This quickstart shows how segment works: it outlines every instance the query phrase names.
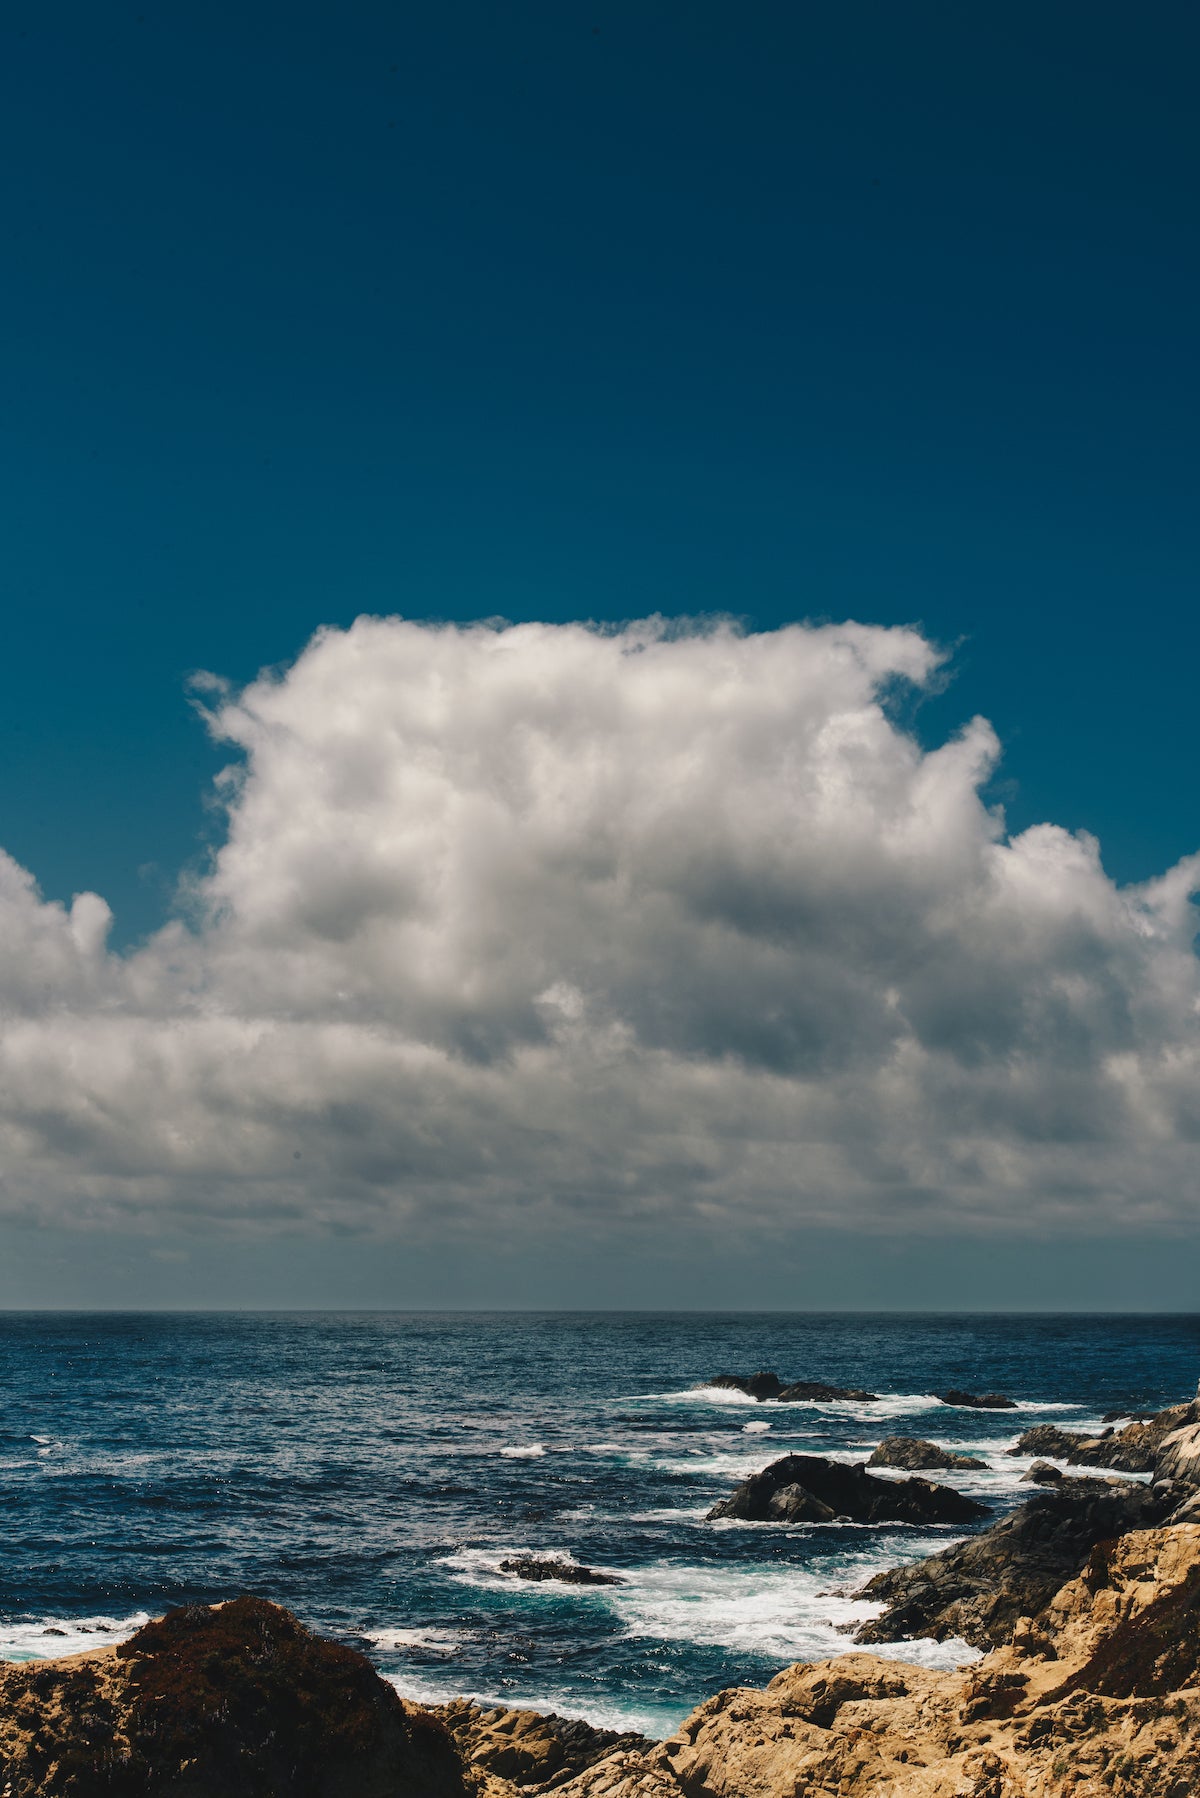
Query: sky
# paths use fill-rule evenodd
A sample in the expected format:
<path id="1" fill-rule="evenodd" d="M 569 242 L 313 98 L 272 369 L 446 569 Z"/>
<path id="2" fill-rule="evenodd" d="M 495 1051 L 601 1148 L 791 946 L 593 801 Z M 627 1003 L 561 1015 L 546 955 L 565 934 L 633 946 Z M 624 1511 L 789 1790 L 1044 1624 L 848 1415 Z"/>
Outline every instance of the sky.
<path id="1" fill-rule="evenodd" d="M 1200 1265 L 1200 1013 L 1190 895 L 1200 837 L 1195 758 L 1198 226 L 1194 8 L 1102 5 L 576 5 L 47 4 L 7 15 L 0 68 L 4 211 L 0 740 L 0 1304 L 1191 1307 Z"/>

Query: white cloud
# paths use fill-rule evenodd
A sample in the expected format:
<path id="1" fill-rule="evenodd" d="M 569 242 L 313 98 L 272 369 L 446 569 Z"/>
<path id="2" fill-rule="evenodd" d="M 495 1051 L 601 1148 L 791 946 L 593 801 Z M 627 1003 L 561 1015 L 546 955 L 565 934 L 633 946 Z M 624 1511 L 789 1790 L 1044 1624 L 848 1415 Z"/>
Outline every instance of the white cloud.
<path id="1" fill-rule="evenodd" d="M 1172 1229 L 1194 1219 L 1200 1192 L 1200 990 L 1192 942 L 1198 857 L 1138 890 L 1114 887 L 1091 840 L 1045 824 L 1012 839 L 979 797 L 998 750 L 985 721 L 927 752 L 888 715 L 895 683 L 928 684 L 940 657 L 916 632 L 849 625 L 745 636 L 726 626 L 686 633 L 652 622 L 607 635 L 581 627 L 443 628 L 364 618 L 348 631 L 321 632 L 291 669 L 235 693 L 208 682 L 209 728 L 240 753 L 221 781 L 229 828 L 212 868 L 186 892 L 185 916 L 128 958 L 107 951 L 108 906 L 86 893 L 69 910 L 42 901 L 29 875 L 0 858 L 0 1213 L 54 1222 L 400 1229 L 416 1237 L 568 1227 L 580 1234 L 684 1225 L 775 1232 L 810 1221 L 893 1230 Z"/>

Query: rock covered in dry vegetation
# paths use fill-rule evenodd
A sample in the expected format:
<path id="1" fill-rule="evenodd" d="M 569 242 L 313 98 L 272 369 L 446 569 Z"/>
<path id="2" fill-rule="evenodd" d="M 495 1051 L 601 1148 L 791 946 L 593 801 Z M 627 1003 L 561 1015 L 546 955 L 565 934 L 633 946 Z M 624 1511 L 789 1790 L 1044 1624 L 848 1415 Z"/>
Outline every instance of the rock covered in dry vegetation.
<path id="1" fill-rule="evenodd" d="M 468 1787 L 452 1740 L 438 1719 L 402 1701 L 361 1654 L 312 1635 L 291 1614 L 261 1599 L 244 1597 L 219 1607 L 187 1606 L 145 1626 L 122 1646 L 55 1661 L 8 1666 L 0 1670 L 0 1790 L 9 1798 L 397 1798 L 466 1798 Z"/>
<path id="2" fill-rule="evenodd" d="M 950 1488 L 917 1478 L 894 1482 L 867 1473 L 863 1465 L 848 1465 L 817 1456 L 787 1455 L 745 1481 L 708 1513 L 709 1519 L 779 1522 L 827 1522 L 841 1519 L 869 1523 L 959 1524 L 977 1520 L 988 1513 L 988 1507 Z"/>

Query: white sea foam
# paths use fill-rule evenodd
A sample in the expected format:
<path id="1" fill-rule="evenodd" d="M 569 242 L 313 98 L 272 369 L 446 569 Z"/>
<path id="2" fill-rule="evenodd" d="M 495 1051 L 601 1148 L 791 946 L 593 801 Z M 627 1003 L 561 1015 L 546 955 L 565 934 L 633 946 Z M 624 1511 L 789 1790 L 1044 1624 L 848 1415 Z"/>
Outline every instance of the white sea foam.
<path id="1" fill-rule="evenodd" d="M 102 1616 L 71 1618 L 48 1616 L 0 1624 L 0 1660 L 21 1662 L 36 1659 L 56 1658 L 110 1645 L 123 1641 L 150 1620 L 148 1613 L 140 1612 L 122 1619 Z"/>
<path id="2" fill-rule="evenodd" d="M 748 1434 L 756 1434 L 768 1432 L 772 1429 L 772 1423 L 764 1421 L 753 1421 L 742 1426 L 743 1433 Z"/>
<path id="3" fill-rule="evenodd" d="M 410 1648 L 451 1656 L 461 1651 L 461 1637 L 453 1632 L 432 1630 L 386 1629 L 364 1632 L 363 1638 L 380 1651 L 389 1652 Z"/>
<path id="4" fill-rule="evenodd" d="M 463 1690 L 459 1684 L 448 1685 L 405 1672 L 382 1674 L 402 1697 L 421 1704 L 440 1705 L 455 1697 L 464 1697 L 484 1708 L 510 1709 L 517 1703 L 523 1709 L 581 1718 L 599 1728 L 637 1732 L 657 1739 L 671 1734 L 691 1711 L 693 1705 L 656 1709 L 599 1702 L 586 1697 L 579 1689 L 545 1687 L 516 1696 L 511 1688 L 499 1692 L 485 1688 Z"/>
<path id="5" fill-rule="evenodd" d="M 500 1448 L 499 1453 L 502 1458 L 517 1459 L 531 1459 L 542 1458 L 546 1453 L 545 1447 L 539 1443 L 525 1445 L 511 1445 Z"/>
<path id="6" fill-rule="evenodd" d="M 559 1547 L 503 1544 L 481 1548 L 461 1549 L 438 1559 L 437 1565 L 447 1568 L 456 1582 L 496 1590 L 526 1589 L 535 1593 L 540 1589 L 561 1593 L 566 1591 L 583 1596 L 605 1594 L 616 1588 L 581 1586 L 573 1582 L 550 1580 L 526 1581 L 519 1576 L 502 1570 L 501 1562 L 513 1559 L 528 1559 L 553 1561 L 575 1566 L 580 1565 L 572 1553 Z"/>
<path id="7" fill-rule="evenodd" d="M 627 1584 L 612 1589 L 608 1599 L 630 1638 L 692 1642 L 784 1661 L 823 1659 L 847 1651 L 847 1633 L 881 1612 L 882 1606 L 846 1596 L 843 1589 L 831 1590 L 831 1583 L 853 1591 L 875 1572 L 911 1555 L 946 1546 L 944 1537 L 900 1544 L 893 1538 L 888 1552 L 865 1551 L 813 1570 L 794 1565 L 710 1568 L 679 1562 L 660 1563 L 627 1575 Z M 977 1651 L 956 1640 L 942 1643 L 906 1642 L 882 1650 L 930 1666 L 955 1666 L 978 1658 Z"/>

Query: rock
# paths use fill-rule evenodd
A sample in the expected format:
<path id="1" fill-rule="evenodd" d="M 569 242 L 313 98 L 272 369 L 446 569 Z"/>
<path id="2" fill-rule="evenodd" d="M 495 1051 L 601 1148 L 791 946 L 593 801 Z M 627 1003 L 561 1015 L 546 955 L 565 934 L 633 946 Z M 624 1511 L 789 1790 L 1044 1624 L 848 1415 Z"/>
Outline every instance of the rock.
<path id="1" fill-rule="evenodd" d="M 885 1438 L 875 1449 L 867 1461 L 866 1466 L 886 1466 L 914 1470 L 947 1469 L 978 1469 L 981 1464 L 971 1456 L 949 1451 L 930 1441 L 898 1435 Z"/>
<path id="2" fill-rule="evenodd" d="M 1118 1475 L 1112 1475 L 1105 1478 L 1093 1476 L 1069 1476 L 1054 1464 L 1036 1461 L 1021 1477 L 1021 1482 L 1077 1490 L 1081 1488 L 1102 1489 L 1106 1487 L 1121 1487 L 1126 1484 Z"/>
<path id="3" fill-rule="evenodd" d="M 867 1473 L 862 1465 L 849 1466 L 817 1456 L 787 1455 L 750 1478 L 708 1512 L 709 1519 L 732 1518 L 746 1521 L 823 1522 L 838 1520 L 873 1523 L 890 1522 L 931 1524 L 971 1522 L 987 1514 L 989 1508 L 950 1488 L 916 1478 L 900 1481 L 884 1480 Z"/>
<path id="4" fill-rule="evenodd" d="M 1005 1451 L 1011 1455 L 1051 1455 L 1077 1465 L 1097 1466 L 1117 1471 L 1136 1473 L 1153 1471 L 1168 1436 L 1188 1425 L 1200 1421 L 1200 1405 L 1190 1403 L 1167 1408 L 1143 1421 L 1136 1420 L 1120 1431 L 1108 1430 L 1101 1436 L 1089 1437 L 1080 1432 L 1066 1431 L 1053 1424 L 1038 1425 L 1022 1433 L 1015 1447 Z"/>
<path id="5" fill-rule="evenodd" d="M 450 1735 L 434 1717 L 402 1701 L 362 1655 L 311 1635 L 291 1614 L 261 1599 L 246 1596 L 217 1607 L 187 1606 L 145 1626 L 119 1648 L 0 1668 L 0 1790 L 15 1798 L 242 1798 L 391 1798 L 400 1793 L 420 1793 L 422 1798 L 469 1798 L 470 1789 Z"/>
<path id="6" fill-rule="evenodd" d="M 737 1390 L 760 1401 L 777 1398 L 783 1384 L 773 1371 L 761 1370 L 750 1376 L 722 1374 L 702 1382 L 703 1387 Z"/>
<path id="7" fill-rule="evenodd" d="M 1200 1633 L 1197 1629 L 1200 1528 L 1193 1526 L 1138 1532 L 1099 1549 L 1082 1576 L 1063 1586 L 1036 1620 L 1025 1619 L 1013 1642 L 965 1670 L 937 1671 L 859 1653 L 784 1670 L 763 1690 L 736 1687 L 707 1700 L 665 1744 L 639 1753 L 614 1755 L 560 1789 L 560 1798 L 815 1798 L 1070 1798 L 1187 1798 L 1200 1785 Z"/>
<path id="8" fill-rule="evenodd" d="M 992 1410 L 1017 1408 L 1016 1401 L 996 1393 L 977 1395 L 958 1389 L 951 1389 L 940 1396 L 941 1402 L 947 1405 L 961 1408 L 984 1409 Z"/>
<path id="9" fill-rule="evenodd" d="M 874 1402 L 879 1395 L 857 1388 L 847 1388 L 811 1381 L 781 1382 L 775 1373 L 764 1370 L 749 1376 L 722 1374 L 703 1382 L 703 1386 L 741 1391 L 759 1401 L 794 1402 L 814 1401 L 821 1402 L 843 1401 Z"/>
<path id="10" fill-rule="evenodd" d="M 920 1562 L 885 1571 L 871 1580 L 856 1596 L 886 1603 L 887 1611 L 857 1631 L 857 1642 L 894 1642 L 910 1637 L 962 1637 L 975 1647 L 994 1647 L 1006 1641 L 1018 1618 L 1038 1613 L 1062 1584 L 1081 1573 L 1096 1542 L 1165 1521 L 1181 1496 L 1178 1488 L 1068 1480 L 1033 1495 L 1022 1507 L 981 1533 Z"/>
<path id="11" fill-rule="evenodd" d="M 650 1739 L 635 1733 L 602 1729 L 581 1720 L 523 1710 L 486 1709 L 462 1698 L 432 1711 L 449 1731 L 461 1756 L 469 1765 L 498 1776 L 520 1788 L 535 1786 L 541 1791 L 552 1789 L 615 1753 L 645 1752 L 656 1746 Z"/>
<path id="12" fill-rule="evenodd" d="M 1179 1481 L 1191 1486 L 1200 1485 L 1200 1422 L 1193 1422 L 1165 1436 L 1154 1467 L 1155 1477 Z"/>
<path id="13" fill-rule="evenodd" d="M 619 1576 L 603 1573 L 589 1567 L 560 1560 L 529 1557 L 514 1557 L 500 1562 L 500 1570 L 525 1580 L 534 1581 L 554 1580 L 577 1585 L 615 1585 L 625 1583 Z"/>
<path id="14" fill-rule="evenodd" d="M 849 1401 L 856 1402 L 875 1402 L 879 1395 L 860 1388 L 844 1388 L 811 1381 L 797 1381 L 784 1386 L 777 1396 L 778 1403 L 786 1403 L 811 1401 L 822 1402 Z"/>

